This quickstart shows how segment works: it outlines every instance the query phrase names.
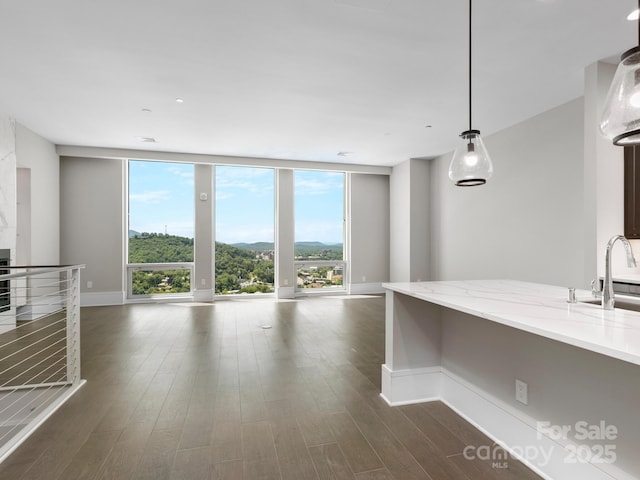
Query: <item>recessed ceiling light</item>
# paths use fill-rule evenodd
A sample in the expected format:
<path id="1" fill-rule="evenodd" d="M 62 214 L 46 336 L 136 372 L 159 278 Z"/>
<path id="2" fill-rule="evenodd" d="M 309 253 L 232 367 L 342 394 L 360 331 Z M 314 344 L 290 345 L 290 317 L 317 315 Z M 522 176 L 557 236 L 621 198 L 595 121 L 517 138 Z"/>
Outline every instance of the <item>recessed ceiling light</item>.
<path id="1" fill-rule="evenodd" d="M 627 20 L 632 21 L 638 20 L 640 17 L 640 9 L 636 9 L 630 13 L 627 17 Z"/>
<path id="2" fill-rule="evenodd" d="M 147 137 L 139 136 L 138 135 L 137 140 L 143 143 L 157 143 L 157 141 L 156 139 L 152 137 Z"/>
<path id="3" fill-rule="evenodd" d="M 184 99 L 180 97 L 178 97 L 174 100 L 178 103 L 183 103 L 184 101 Z"/>

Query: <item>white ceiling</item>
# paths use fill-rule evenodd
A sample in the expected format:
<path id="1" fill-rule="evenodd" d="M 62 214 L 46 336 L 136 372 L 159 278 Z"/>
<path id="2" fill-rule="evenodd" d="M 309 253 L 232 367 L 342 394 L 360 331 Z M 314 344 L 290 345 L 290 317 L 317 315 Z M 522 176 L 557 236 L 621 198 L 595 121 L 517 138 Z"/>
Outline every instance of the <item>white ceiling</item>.
<path id="1" fill-rule="evenodd" d="M 92 146 L 379 165 L 394 165 L 412 157 L 432 157 L 454 149 L 459 133 L 467 128 L 467 0 L 0 0 L 0 110 L 56 144 Z M 630 0 L 474 0 L 474 126 L 485 136 L 582 95 L 584 66 L 617 54 L 637 44 L 637 25 L 624 17 L 638 4 Z M 140 143 L 138 136 L 157 138 L 157 144 Z"/>

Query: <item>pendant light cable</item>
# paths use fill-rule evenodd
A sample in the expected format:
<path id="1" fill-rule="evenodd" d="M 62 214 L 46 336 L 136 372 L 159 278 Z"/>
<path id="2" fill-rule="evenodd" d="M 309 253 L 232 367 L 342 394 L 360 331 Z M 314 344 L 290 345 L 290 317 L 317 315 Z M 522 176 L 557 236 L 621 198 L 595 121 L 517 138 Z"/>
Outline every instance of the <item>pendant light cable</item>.
<path id="1" fill-rule="evenodd" d="M 469 96 L 469 130 L 472 130 L 472 0 L 469 0 L 469 14 L 468 37 L 468 48 L 469 52 L 468 63 L 469 70 L 468 74 Z"/>

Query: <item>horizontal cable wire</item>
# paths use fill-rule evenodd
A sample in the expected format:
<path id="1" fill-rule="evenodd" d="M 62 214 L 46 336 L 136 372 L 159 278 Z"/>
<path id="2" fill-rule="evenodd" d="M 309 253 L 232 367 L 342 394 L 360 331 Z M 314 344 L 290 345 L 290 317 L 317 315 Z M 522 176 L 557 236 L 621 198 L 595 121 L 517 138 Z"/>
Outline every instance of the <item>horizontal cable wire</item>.
<path id="1" fill-rule="evenodd" d="M 30 360 L 36 356 L 33 355 L 8 368 L 7 368 L 1 373 L 5 373 L 10 371 L 28 360 Z M 41 350 L 38 353 L 45 351 L 66 339 L 62 339 L 58 341 L 45 348 Z M 66 344 L 60 349 L 55 353 L 62 351 L 66 351 L 67 347 Z M 16 375 L 8 381 L 13 381 L 21 375 Z M 7 382 L 1 385 L 6 387 Z M 33 367 L 30 367 L 26 372 Z"/>
<path id="2" fill-rule="evenodd" d="M 22 340 L 45 330 L 60 323 L 67 323 L 67 318 L 65 317 L 51 323 L 31 332 L 25 334 L 0 346 L 0 350 Z M 35 320 L 28 325 L 22 326 L 25 328 L 31 325 L 31 323 L 39 321 L 40 320 Z M 0 361 L 4 361 L 9 356 L 0 359 Z M 63 328 L 57 331 L 66 330 L 66 328 Z M 15 329 L 18 330 L 19 327 Z"/>
<path id="3" fill-rule="evenodd" d="M 41 360 L 41 361 L 25 370 L 20 372 L 20 375 L 17 375 L 0 385 L 0 387 L 5 387 L 11 382 L 18 378 L 19 376 L 28 372 L 54 356 L 62 352 L 66 352 L 67 347 L 66 344 L 64 346 L 51 354 L 47 357 Z M 62 356 L 55 362 L 57 363 L 61 360 L 66 360 L 66 354 Z M 48 349 L 63 340 L 61 340 L 57 342 L 46 348 Z M 11 367 L 0 373 L 6 372 L 12 369 L 14 367 Z M 23 383 L 28 385 L 31 380 L 36 377 L 34 377 L 28 381 Z M 47 367 L 43 372 L 47 370 L 50 367 Z M 47 349 L 43 349 L 42 352 Z"/>

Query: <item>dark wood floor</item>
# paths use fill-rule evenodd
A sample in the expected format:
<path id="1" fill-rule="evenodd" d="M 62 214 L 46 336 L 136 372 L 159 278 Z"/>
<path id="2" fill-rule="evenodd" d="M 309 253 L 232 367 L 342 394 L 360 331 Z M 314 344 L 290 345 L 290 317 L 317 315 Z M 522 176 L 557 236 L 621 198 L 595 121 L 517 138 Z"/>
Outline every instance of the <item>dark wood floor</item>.
<path id="1" fill-rule="evenodd" d="M 492 445 L 491 441 L 458 417 L 452 410 L 439 402 L 391 408 L 380 397 L 380 366 L 384 359 L 384 297 L 306 298 L 298 301 L 248 300 L 198 304 L 137 305 L 82 308 L 82 341 L 83 377 L 89 382 L 0 466 L 1 480 L 148 479 L 196 480 L 203 479 L 254 480 L 260 479 L 457 480 L 538 478 L 512 458 L 495 469 L 491 461 L 467 460 L 462 453 L 466 445 Z"/>

